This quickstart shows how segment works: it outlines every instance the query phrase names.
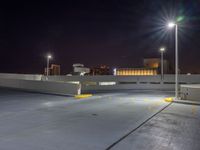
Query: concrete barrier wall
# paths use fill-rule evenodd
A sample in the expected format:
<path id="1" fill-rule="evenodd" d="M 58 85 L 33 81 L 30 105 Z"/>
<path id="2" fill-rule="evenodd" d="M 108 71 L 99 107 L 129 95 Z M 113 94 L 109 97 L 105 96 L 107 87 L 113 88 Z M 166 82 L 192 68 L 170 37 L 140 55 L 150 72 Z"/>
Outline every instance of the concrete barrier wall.
<path id="1" fill-rule="evenodd" d="M 82 92 L 85 93 L 90 92 L 92 93 L 98 91 L 104 91 L 121 90 L 134 90 L 132 89 L 137 90 L 170 90 L 170 91 L 174 89 L 174 85 L 169 85 L 153 84 L 155 85 L 151 84 L 130 84 L 122 85 L 118 84 L 120 85 L 110 85 L 102 86 L 98 85 L 94 86 L 82 86 Z"/>
<path id="2" fill-rule="evenodd" d="M 175 86 L 175 76 L 173 75 L 165 75 L 163 80 L 161 80 L 161 76 L 160 75 L 152 76 L 118 76 L 106 75 L 104 76 L 50 76 L 49 79 L 51 81 L 60 81 L 69 82 L 73 81 L 76 82 L 80 82 L 82 85 L 82 91 L 83 93 L 93 91 L 104 90 L 114 90 L 133 89 L 142 89 L 149 90 L 147 89 L 162 90 L 174 90 Z M 199 83 L 200 85 L 200 75 L 179 75 L 179 84 L 186 84 Z M 113 85 L 101 85 L 100 86 L 101 82 L 115 82 L 115 84 Z"/>
<path id="3" fill-rule="evenodd" d="M 78 94 L 79 85 L 75 84 L 66 83 L 62 82 L 55 82 L 49 81 L 51 82 L 45 81 L 40 81 L 34 80 L 36 81 L 27 80 L 13 79 L 9 79 L 3 78 L 5 79 L 0 79 L 0 86 L 2 87 L 6 87 L 19 89 L 28 91 L 44 93 L 54 94 L 67 95 L 74 95 Z"/>
<path id="4" fill-rule="evenodd" d="M 106 75 L 102 76 L 50 76 L 47 78 L 51 81 L 72 81 L 89 82 L 104 82 L 108 81 L 121 82 L 138 82 L 136 83 L 145 82 L 149 82 L 147 83 L 154 82 L 163 82 L 166 84 L 171 84 L 175 82 L 175 78 L 174 75 L 165 75 L 163 81 L 161 81 L 161 79 L 160 75 L 150 76 L 119 76 Z M 200 75 L 179 75 L 179 82 L 182 83 L 188 83 L 186 84 L 195 83 L 200 83 Z M 43 76 L 42 79 L 45 80 L 45 76 Z"/>
<path id="5" fill-rule="evenodd" d="M 95 76 L 67 76 L 64 75 L 60 76 L 50 76 L 48 77 L 48 81 L 61 81 L 66 82 L 77 81 L 85 83 L 86 82 L 115 82 L 118 84 L 125 82 L 126 84 L 135 82 L 139 84 L 147 83 L 157 82 L 161 83 L 162 82 L 165 84 L 173 84 L 175 81 L 174 75 L 165 75 L 163 81 L 161 81 L 161 79 L 160 75 L 150 76 L 115 76 L 111 75 Z M 39 80 L 46 81 L 47 79 L 47 77 L 42 75 L 38 75 L 22 74 L 14 74 L 0 73 L 0 80 L 1 78 L 12 79 L 33 80 Z M 191 84 L 195 83 L 195 84 L 199 83 L 200 85 L 200 75 L 179 75 L 179 81 L 180 83 Z"/>
<path id="6" fill-rule="evenodd" d="M 81 84 L 82 88 L 81 88 L 83 93 L 90 92 L 90 91 L 107 90 L 114 90 L 133 89 L 142 89 L 149 90 L 147 89 L 162 90 L 174 90 L 175 86 L 175 80 L 174 75 L 165 75 L 163 80 L 161 80 L 161 76 L 160 75 L 152 76 L 112 76 L 114 75 L 97 76 L 48 76 L 48 81 L 46 76 L 39 75 L 35 75 L 13 74 L 0 74 L 0 79 L 19 79 L 35 81 L 42 81 L 44 82 L 40 82 L 45 86 L 46 82 L 54 82 L 52 83 L 58 84 L 57 81 L 61 84 L 65 84 L 74 85 L 71 83 L 74 83 Z M 200 75 L 179 75 L 179 84 L 200 84 Z M 62 91 L 62 87 L 60 90 Z"/>
<path id="7" fill-rule="evenodd" d="M 180 93 L 181 99 L 185 100 L 200 101 L 200 84 L 196 84 L 198 85 L 181 85 L 180 88 Z"/>
<path id="8" fill-rule="evenodd" d="M 42 79 L 42 75 L 38 75 L 26 74 L 18 74 L 4 73 L 0 73 L 0 79 L 14 79 L 29 80 L 41 80 Z"/>

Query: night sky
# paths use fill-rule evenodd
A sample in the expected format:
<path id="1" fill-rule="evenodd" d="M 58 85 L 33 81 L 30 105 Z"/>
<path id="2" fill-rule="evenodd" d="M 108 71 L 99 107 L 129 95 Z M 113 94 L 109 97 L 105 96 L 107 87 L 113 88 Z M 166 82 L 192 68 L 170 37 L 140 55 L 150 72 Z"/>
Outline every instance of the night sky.
<path id="1" fill-rule="evenodd" d="M 179 25 L 179 36 L 180 68 L 183 73 L 191 72 L 194 73 L 200 73 L 200 0 L 65 0 L 59 2 L 55 0 L 46 2 L 26 1 L 1 3 L 0 8 L 0 72 L 31 73 L 38 74 L 43 73 L 43 69 L 46 65 L 46 60 L 45 55 L 50 52 L 53 56 L 52 63 L 60 64 L 62 73 L 69 73 L 72 69 L 72 63 L 82 63 L 88 67 L 96 66 L 102 64 L 108 65 L 110 68 L 121 67 L 138 67 L 142 66 L 142 59 L 146 57 L 160 57 L 158 49 L 162 46 L 166 46 L 167 50 L 165 54 L 165 58 L 169 59 L 173 66 L 174 60 L 174 30 L 167 29 L 166 24 L 169 20 L 177 20 Z"/>

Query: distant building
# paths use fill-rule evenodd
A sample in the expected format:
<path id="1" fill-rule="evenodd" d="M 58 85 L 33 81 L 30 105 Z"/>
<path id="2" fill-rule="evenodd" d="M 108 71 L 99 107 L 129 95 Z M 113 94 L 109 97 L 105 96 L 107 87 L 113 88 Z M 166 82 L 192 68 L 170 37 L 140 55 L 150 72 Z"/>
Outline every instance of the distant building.
<path id="1" fill-rule="evenodd" d="M 90 73 L 90 69 L 83 66 L 85 65 L 81 64 L 73 64 L 73 75 L 84 75 Z"/>
<path id="2" fill-rule="evenodd" d="M 60 75 L 60 65 L 52 64 L 51 63 L 51 67 L 49 69 L 49 75 Z M 44 74 L 47 75 L 47 68 L 45 68 Z"/>
<path id="3" fill-rule="evenodd" d="M 104 65 L 102 65 L 100 66 L 91 68 L 90 75 L 109 75 L 110 74 L 110 70 L 108 66 Z"/>
<path id="4" fill-rule="evenodd" d="M 112 70 L 115 72 L 112 74 L 116 75 L 121 76 L 134 76 L 134 75 L 138 76 L 143 75 L 155 75 L 160 74 L 161 70 L 161 59 L 159 58 L 145 58 L 143 61 L 143 67 L 139 68 L 119 68 Z M 169 73 L 169 64 L 167 60 L 163 60 L 164 71 L 165 75 L 167 73 Z"/>
<path id="5" fill-rule="evenodd" d="M 157 74 L 157 69 L 153 68 L 118 68 L 113 71 L 115 71 L 114 75 L 121 76 L 134 76 L 149 75 L 157 75 L 158 73 Z"/>
<path id="6" fill-rule="evenodd" d="M 161 59 L 159 58 L 146 58 L 143 60 L 144 68 L 152 68 L 157 69 L 157 72 L 160 73 L 161 71 Z M 167 60 L 163 60 L 164 73 L 167 74 L 165 73 L 169 73 L 169 62 Z"/>

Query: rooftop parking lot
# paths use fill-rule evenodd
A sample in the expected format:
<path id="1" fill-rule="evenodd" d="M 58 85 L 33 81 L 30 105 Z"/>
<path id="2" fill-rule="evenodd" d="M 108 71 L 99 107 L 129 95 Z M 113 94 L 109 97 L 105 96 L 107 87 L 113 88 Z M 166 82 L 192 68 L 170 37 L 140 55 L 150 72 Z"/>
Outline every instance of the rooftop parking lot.
<path id="1" fill-rule="evenodd" d="M 76 99 L 72 97 L 61 96 L 33 93 L 23 92 L 0 88 L 0 150 L 79 150 L 77 149 L 85 150 L 128 149 L 170 149 L 199 149 L 200 147 L 197 140 L 200 139 L 200 131 L 199 133 L 200 122 L 199 105 L 171 104 L 164 101 L 163 98 L 174 95 L 170 92 L 152 91 L 121 91 L 109 93 L 100 93 L 86 99 Z"/>

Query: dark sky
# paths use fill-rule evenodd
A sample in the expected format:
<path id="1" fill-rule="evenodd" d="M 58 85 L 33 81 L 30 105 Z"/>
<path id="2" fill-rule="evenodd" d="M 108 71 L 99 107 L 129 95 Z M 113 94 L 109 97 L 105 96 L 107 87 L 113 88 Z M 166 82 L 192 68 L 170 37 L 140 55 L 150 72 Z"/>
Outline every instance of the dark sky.
<path id="1" fill-rule="evenodd" d="M 164 45 L 167 49 L 165 56 L 173 63 L 174 57 L 174 31 L 166 28 L 165 24 L 170 20 L 176 20 L 180 15 L 183 19 L 178 22 L 179 26 L 179 37 L 180 67 L 183 72 L 200 72 L 200 0 L 107 0 L 67 0 L 59 1 L 55 0 L 46 2 L 24 1 L 1 3 L 0 8 L 0 72 L 35 73 L 43 73 L 43 68 L 46 64 L 46 60 L 45 55 L 50 52 L 54 58 L 52 62 L 61 65 L 62 74 L 71 71 L 73 63 L 82 63 L 89 67 L 95 66 L 101 64 L 106 64 L 112 68 L 117 67 L 135 67 L 142 66 L 142 59 L 145 57 L 159 57 L 158 49 Z"/>

